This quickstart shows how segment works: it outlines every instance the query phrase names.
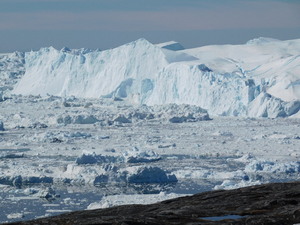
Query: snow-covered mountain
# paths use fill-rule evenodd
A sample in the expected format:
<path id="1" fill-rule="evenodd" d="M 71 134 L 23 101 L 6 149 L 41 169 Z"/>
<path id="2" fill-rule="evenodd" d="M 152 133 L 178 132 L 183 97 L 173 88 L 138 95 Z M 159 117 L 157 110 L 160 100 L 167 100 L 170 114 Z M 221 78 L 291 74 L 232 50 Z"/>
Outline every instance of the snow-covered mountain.
<path id="1" fill-rule="evenodd" d="M 57 50 L 53 48 L 43 48 L 38 51 L 25 53 L 25 74 L 11 93 L 26 95 L 42 95 L 73 96 L 86 98 L 115 97 L 127 99 L 130 103 L 151 105 L 172 103 L 197 105 L 208 110 L 209 114 L 216 115 L 262 117 L 282 117 L 299 115 L 300 103 L 300 39 L 285 41 L 266 38 L 260 38 L 249 41 L 244 45 L 229 45 L 207 46 L 185 50 L 179 43 L 171 42 L 154 45 L 143 38 L 111 50 L 99 51 L 71 50 L 67 49 Z"/>

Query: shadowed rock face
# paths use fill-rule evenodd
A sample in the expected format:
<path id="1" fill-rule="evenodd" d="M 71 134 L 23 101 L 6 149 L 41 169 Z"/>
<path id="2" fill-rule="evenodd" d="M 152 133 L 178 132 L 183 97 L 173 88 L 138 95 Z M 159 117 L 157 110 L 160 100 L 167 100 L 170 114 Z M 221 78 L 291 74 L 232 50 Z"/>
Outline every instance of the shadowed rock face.
<path id="1" fill-rule="evenodd" d="M 20 222 L 11 224 L 29 225 L 38 224 L 60 225 L 67 224 L 78 225 L 95 224 L 110 225 L 108 224 L 137 225 L 142 224 L 157 225 L 170 224 L 174 225 L 181 224 L 198 225 L 203 224 L 260 225 L 290 225 L 300 223 L 300 182 L 284 183 L 268 184 L 243 188 L 234 190 L 220 191 L 215 191 L 197 194 L 192 196 L 173 199 L 150 205 L 129 205 L 110 208 L 87 211 L 79 211 L 48 218 L 39 219 L 34 221 Z M 206 217 L 215 217 L 213 218 L 204 218 Z"/>

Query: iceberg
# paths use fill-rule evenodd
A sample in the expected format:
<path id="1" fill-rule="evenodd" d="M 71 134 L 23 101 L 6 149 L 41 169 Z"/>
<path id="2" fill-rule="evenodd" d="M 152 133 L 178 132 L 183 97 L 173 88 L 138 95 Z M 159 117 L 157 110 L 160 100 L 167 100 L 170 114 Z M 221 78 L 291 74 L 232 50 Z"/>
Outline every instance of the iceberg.
<path id="1" fill-rule="evenodd" d="M 168 42 L 155 45 L 144 39 L 140 39 L 113 49 L 103 51 L 97 50 L 71 50 L 66 48 L 58 50 L 51 47 L 25 53 L 25 74 L 14 87 L 12 94 L 47 96 L 51 95 L 64 97 L 71 96 L 82 98 L 98 98 L 102 97 L 125 100 L 132 104 L 144 105 L 185 104 L 195 105 L 207 110 L 210 115 L 254 117 L 287 117 L 299 113 L 300 90 L 299 86 L 300 74 L 300 39 L 285 41 L 276 40 L 268 38 L 259 38 L 250 41 L 243 45 L 230 45 L 204 46 L 199 48 L 185 49 L 177 42 Z"/>

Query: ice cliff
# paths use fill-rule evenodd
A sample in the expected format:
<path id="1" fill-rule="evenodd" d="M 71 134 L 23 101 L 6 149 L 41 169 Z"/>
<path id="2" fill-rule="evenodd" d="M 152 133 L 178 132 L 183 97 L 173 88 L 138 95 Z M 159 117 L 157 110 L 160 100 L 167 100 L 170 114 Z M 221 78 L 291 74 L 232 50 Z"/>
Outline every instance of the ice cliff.
<path id="1" fill-rule="evenodd" d="M 151 105 L 172 103 L 197 105 L 208 110 L 211 115 L 241 116 L 258 117 L 283 117 L 297 115 L 300 108 L 300 40 L 281 41 L 267 38 L 259 38 L 248 42 L 244 45 L 230 45 L 208 46 L 191 49 L 184 49 L 179 43 L 169 42 L 155 45 L 144 39 L 140 39 L 117 48 L 103 51 L 71 50 L 67 49 L 57 50 L 51 47 L 25 53 L 25 75 L 15 87 L 12 93 L 26 95 L 41 95 L 72 96 L 87 98 L 112 97 L 125 99 L 134 104 L 144 104 Z"/>

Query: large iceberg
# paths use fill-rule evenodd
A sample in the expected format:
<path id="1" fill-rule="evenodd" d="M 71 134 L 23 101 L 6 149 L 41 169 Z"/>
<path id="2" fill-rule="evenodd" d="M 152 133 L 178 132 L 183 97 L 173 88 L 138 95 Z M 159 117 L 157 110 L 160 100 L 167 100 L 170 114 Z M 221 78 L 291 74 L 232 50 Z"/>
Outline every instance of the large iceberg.
<path id="1" fill-rule="evenodd" d="M 124 99 L 134 104 L 160 105 L 172 103 L 196 105 L 208 110 L 209 114 L 216 115 L 262 117 L 279 117 L 292 116 L 300 110 L 300 40 L 282 41 L 264 38 L 249 41 L 246 45 L 230 45 L 208 46 L 191 49 L 177 48 L 180 43 L 173 42 L 154 45 L 143 38 L 117 48 L 103 51 L 65 50 L 67 49 L 57 50 L 51 47 L 25 53 L 25 75 L 15 87 L 12 94 L 37 95 L 73 96 L 87 98 L 96 98 L 103 97 Z"/>

